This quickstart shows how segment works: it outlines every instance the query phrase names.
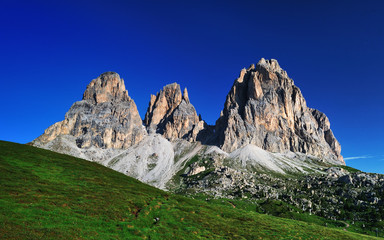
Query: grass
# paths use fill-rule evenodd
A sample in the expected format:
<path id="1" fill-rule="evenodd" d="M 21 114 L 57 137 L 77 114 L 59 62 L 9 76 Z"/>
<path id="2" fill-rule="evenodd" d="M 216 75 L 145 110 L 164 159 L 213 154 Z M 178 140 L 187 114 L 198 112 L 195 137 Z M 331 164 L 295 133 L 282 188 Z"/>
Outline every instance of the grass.
<path id="1" fill-rule="evenodd" d="M 263 200 L 243 199 L 213 199 L 207 198 L 207 196 L 203 194 L 197 194 L 192 196 L 196 199 L 207 200 L 212 203 L 230 206 L 234 206 L 238 209 L 271 215 L 276 216 L 280 218 L 292 219 L 314 224 L 322 226 L 326 226 L 335 228 L 344 229 L 346 224 L 342 221 L 337 221 L 328 219 L 304 212 L 300 209 L 294 206 L 279 200 Z M 355 227 L 354 232 L 361 229 Z M 351 228 L 348 229 L 351 231 Z"/>
<path id="2" fill-rule="evenodd" d="M 334 166 L 342 168 L 350 172 L 351 173 L 362 172 L 359 170 L 348 166 L 340 165 L 336 165 Z"/>
<path id="3" fill-rule="evenodd" d="M 196 200 L 162 191 L 100 165 L 80 159 L 29 146 L 0 141 L 0 239 L 374 239 L 369 237 L 315 224 L 270 216 L 245 209 L 236 208 L 229 204 L 225 205 L 216 202 Z"/>

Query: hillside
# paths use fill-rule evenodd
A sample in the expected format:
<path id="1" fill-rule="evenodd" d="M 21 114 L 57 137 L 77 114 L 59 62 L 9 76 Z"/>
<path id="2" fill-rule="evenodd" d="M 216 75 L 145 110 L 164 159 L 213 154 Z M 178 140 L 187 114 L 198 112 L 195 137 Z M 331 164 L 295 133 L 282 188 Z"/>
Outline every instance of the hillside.
<path id="1" fill-rule="evenodd" d="M 237 208 L 228 204 L 222 204 L 217 201 L 200 201 L 165 192 L 145 184 L 98 164 L 30 146 L 0 141 L 0 239 L 191 239 L 332 239 L 371 239 L 371 237 L 347 232 L 341 230 L 293 220 L 279 218 Z"/>

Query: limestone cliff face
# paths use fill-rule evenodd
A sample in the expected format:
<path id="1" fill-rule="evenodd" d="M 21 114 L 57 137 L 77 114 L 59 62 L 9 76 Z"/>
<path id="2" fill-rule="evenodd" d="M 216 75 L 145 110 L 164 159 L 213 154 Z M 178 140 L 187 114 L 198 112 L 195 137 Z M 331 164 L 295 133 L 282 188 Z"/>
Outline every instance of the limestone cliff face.
<path id="1" fill-rule="evenodd" d="M 182 138 L 191 141 L 197 140 L 199 133 L 203 130 L 205 125 L 204 121 L 200 121 L 195 109 L 189 100 L 187 89 L 184 90 L 183 95 L 181 92 L 180 87 L 176 82 L 165 86 L 156 96 L 152 95 L 147 112 L 145 116 L 144 123 L 147 126 L 149 133 L 154 131 L 161 134 L 166 138 L 171 141 Z"/>
<path id="2" fill-rule="evenodd" d="M 289 78 L 286 72 L 281 68 L 276 60 L 269 60 L 261 59 L 256 66 L 252 65 L 247 69 L 242 70 L 238 79 L 236 79 L 232 88 L 227 96 L 223 111 L 215 126 L 217 144 L 225 151 L 230 152 L 248 144 L 252 144 L 272 152 L 283 152 L 287 150 L 295 152 L 307 153 L 321 158 L 325 161 L 344 164 L 343 158 L 340 154 L 340 145 L 332 133 L 328 118 L 320 111 L 308 108 L 299 88 L 295 86 L 293 80 Z"/>
<path id="3" fill-rule="evenodd" d="M 107 72 L 102 74 L 88 85 L 83 95 L 83 100 L 74 103 L 66 114 L 64 120 L 56 123 L 45 130 L 44 134 L 37 138 L 32 143 L 36 145 L 43 145 L 55 139 L 59 136 L 68 135 L 75 137 L 76 144 L 78 148 L 88 148 L 92 146 L 99 148 L 110 148 L 123 149 L 133 145 L 141 141 L 146 134 L 146 132 L 142 125 L 142 121 L 139 114 L 135 102 L 129 97 L 125 87 L 124 81 L 117 73 L 111 72 Z"/>
<path id="4" fill-rule="evenodd" d="M 91 81 L 91 82 L 87 87 L 83 95 L 83 100 L 87 100 L 93 104 L 97 104 L 107 102 L 117 102 L 128 101 L 128 102 L 132 101 L 128 95 L 128 91 L 125 88 L 124 80 L 120 78 L 119 74 L 112 72 L 107 72 L 102 74 L 97 78 Z"/>

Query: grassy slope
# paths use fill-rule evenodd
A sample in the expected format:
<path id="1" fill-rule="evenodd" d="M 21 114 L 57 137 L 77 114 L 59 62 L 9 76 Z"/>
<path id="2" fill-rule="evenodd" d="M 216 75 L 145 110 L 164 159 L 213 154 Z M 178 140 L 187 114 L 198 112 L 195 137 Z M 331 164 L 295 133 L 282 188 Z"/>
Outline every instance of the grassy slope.
<path id="1" fill-rule="evenodd" d="M 351 233 L 307 223 L 274 217 L 218 204 L 191 199 L 162 191 L 100 165 L 72 157 L 24 145 L 0 141 L 0 239 L 150 239 L 280 239 L 370 239 L 370 237 Z M 154 218 L 160 218 L 157 223 Z"/>

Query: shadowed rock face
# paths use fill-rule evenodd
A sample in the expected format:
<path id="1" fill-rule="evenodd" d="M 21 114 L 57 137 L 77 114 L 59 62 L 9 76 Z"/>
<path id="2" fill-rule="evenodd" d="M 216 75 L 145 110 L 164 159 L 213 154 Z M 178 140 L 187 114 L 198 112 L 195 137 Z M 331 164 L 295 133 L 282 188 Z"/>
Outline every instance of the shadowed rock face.
<path id="1" fill-rule="evenodd" d="M 117 73 L 111 72 L 107 72 L 102 74 L 88 85 L 83 95 L 83 100 L 74 103 L 66 114 L 64 120 L 56 123 L 45 130 L 44 134 L 33 141 L 33 145 L 43 145 L 53 140 L 62 135 L 70 135 L 75 137 L 76 144 L 78 148 L 88 148 L 92 146 L 99 148 L 127 148 L 141 141 L 146 133 L 142 125 L 142 121 L 139 114 L 135 102 L 129 97 L 125 87 L 124 81 Z"/>
<path id="2" fill-rule="evenodd" d="M 189 100 L 187 89 L 185 89 L 182 95 L 179 84 L 174 83 L 165 86 L 156 96 L 152 95 L 147 112 L 145 116 L 144 122 L 147 127 L 149 132 L 156 132 L 161 134 L 166 138 L 171 141 L 182 138 L 191 141 L 197 140 L 199 134 L 204 128 L 206 124 L 202 121 L 199 118 L 194 107 Z"/>
<path id="3" fill-rule="evenodd" d="M 216 142 L 224 151 L 231 152 L 248 144 L 253 144 L 271 152 L 283 152 L 287 150 L 295 152 L 307 153 L 321 158 L 325 161 L 340 164 L 345 164 L 340 153 L 340 145 L 330 129 L 329 119 L 320 111 L 308 108 L 299 88 L 295 86 L 293 80 L 289 78 L 286 72 L 281 68 L 276 60 L 269 60 L 261 59 L 258 64 L 242 70 L 238 79 L 236 79 L 232 88 L 227 96 L 223 111 L 216 123 Z"/>

